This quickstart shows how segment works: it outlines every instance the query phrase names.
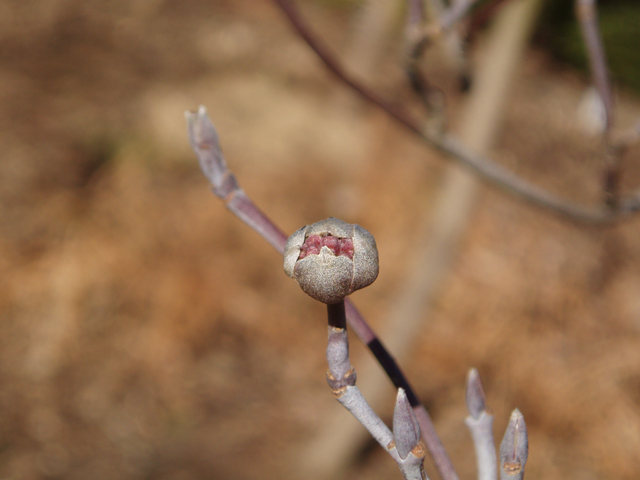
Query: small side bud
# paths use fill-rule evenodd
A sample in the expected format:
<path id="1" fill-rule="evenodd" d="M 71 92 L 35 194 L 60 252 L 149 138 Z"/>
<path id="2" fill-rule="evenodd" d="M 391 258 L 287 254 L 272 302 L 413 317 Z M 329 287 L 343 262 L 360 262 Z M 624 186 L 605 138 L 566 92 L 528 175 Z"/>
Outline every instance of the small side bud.
<path id="1" fill-rule="evenodd" d="M 330 218 L 304 227 L 295 232 L 286 242 L 284 254 L 284 270 L 287 275 L 295 279 L 305 293 L 326 304 L 333 304 L 341 301 L 348 295 L 371 284 L 378 276 L 378 253 L 374 238 L 368 231 L 356 224 L 350 224 L 335 218 Z"/>
<path id="2" fill-rule="evenodd" d="M 468 411 L 473 418 L 477 420 L 485 409 L 485 395 L 478 371 L 475 369 L 471 369 L 468 374 L 466 388 L 466 403 Z"/>
<path id="3" fill-rule="evenodd" d="M 500 449 L 501 479 L 522 479 L 524 475 L 524 469 L 528 455 L 528 439 L 525 420 L 517 408 L 512 412 Z"/>
<path id="4" fill-rule="evenodd" d="M 401 459 L 406 459 L 410 452 L 418 445 L 420 438 L 420 430 L 418 422 L 412 407 L 409 402 L 404 389 L 399 388 L 393 418 L 393 433 L 396 449 Z"/>

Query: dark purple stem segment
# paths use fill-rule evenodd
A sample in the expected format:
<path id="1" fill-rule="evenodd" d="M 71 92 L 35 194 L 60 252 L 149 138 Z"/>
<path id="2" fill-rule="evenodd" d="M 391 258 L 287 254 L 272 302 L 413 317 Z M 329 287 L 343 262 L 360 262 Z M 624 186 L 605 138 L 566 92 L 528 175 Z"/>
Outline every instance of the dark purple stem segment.
<path id="1" fill-rule="evenodd" d="M 345 309 L 345 304 L 344 300 L 335 304 L 327 304 L 328 318 L 328 325 L 334 328 L 343 330 L 347 328 L 347 323 Z"/>
<path id="2" fill-rule="evenodd" d="M 431 417 L 421 402 L 397 363 L 367 323 L 355 306 L 349 299 L 345 299 L 345 307 L 349 325 L 367 346 L 380 364 L 396 388 L 403 388 L 410 404 L 413 408 L 419 423 L 423 440 L 443 480 L 455 480 L 459 479 L 452 462 L 434 427 Z"/>
<path id="3" fill-rule="evenodd" d="M 622 149 L 613 147 L 611 143 L 611 133 L 614 122 L 614 109 L 613 94 L 609 76 L 606 57 L 599 28 L 596 0 L 575 0 L 576 15 L 578 19 L 586 48 L 593 82 L 603 105 L 605 114 L 604 137 L 609 149 L 605 158 L 605 167 L 603 187 L 605 203 L 613 210 L 617 209 L 620 199 L 620 188 L 622 172 L 621 163 Z"/>

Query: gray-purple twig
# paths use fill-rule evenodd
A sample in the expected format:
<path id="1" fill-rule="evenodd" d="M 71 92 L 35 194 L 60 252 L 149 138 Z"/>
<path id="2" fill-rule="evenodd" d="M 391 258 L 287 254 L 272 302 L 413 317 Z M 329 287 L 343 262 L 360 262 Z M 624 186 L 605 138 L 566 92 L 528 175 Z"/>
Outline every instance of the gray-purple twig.
<path id="1" fill-rule="evenodd" d="M 522 480 L 524 476 L 525 465 L 528 457 L 528 439 L 526 426 L 524 418 L 517 408 L 512 413 L 502 442 L 500 448 L 500 465 L 501 463 L 500 476 L 501 480 Z"/>
<path id="2" fill-rule="evenodd" d="M 493 438 L 493 416 L 487 412 L 485 405 L 485 397 L 482 385 L 477 370 L 473 369 L 468 373 L 466 392 L 466 398 L 467 408 L 470 414 L 465 421 L 471 433 L 476 453 L 478 476 L 478 480 L 495 480 L 497 476 L 496 450 Z"/>
<path id="3" fill-rule="evenodd" d="M 622 176 L 621 159 L 624 148 L 620 148 L 612 142 L 611 134 L 614 123 L 614 110 L 612 89 L 609 77 L 606 57 L 599 29 L 596 0 L 575 0 L 575 6 L 576 14 L 586 48 L 593 82 L 604 110 L 604 138 L 607 151 L 605 155 L 605 168 L 603 185 L 605 204 L 614 209 L 619 204 L 621 176 Z"/>
<path id="4" fill-rule="evenodd" d="M 207 114 L 206 107 L 200 106 L 197 112 L 186 112 L 185 116 L 188 124 L 189 141 L 200 162 L 201 169 L 211 184 L 215 194 L 223 200 L 232 212 L 269 242 L 279 252 L 284 254 L 287 237 L 249 198 L 239 186 L 234 176 L 228 169 L 221 150 L 217 133 Z M 446 451 L 434 429 L 430 416 L 420 402 L 414 390 L 393 358 L 352 302 L 346 298 L 344 302 L 345 313 L 348 323 L 358 336 L 367 346 L 379 362 L 396 388 L 403 388 L 421 427 L 422 436 L 444 480 L 459 480 Z"/>
<path id="5" fill-rule="evenodd" d="M 401 106 L 388 101 L 366 86 L 352 77 L 326 45 L 312 31 L 291 0 L 274 0 L 287 17 L 295 30 L 324 63 L 326 67 L 343 82 L 364 98 L 380 108 L 399 123 L 436 149 L 460 162 L 493 184 L 535 205 L 549 210 L 573 220 L 586 223 L 603 224 L 619 220 L 640 210 L 640 191 L 618 201 L 613 205 L 609 204 L 599 207 L 591 207 L 576 203 L 556 195 L 521 178 L 485 156 L 479 155 L 467 149 L 458 139 L 451 135 L 441 134 L 433 135 L 434 131 L 426 131 L 422 126 L 422 122 L 418 121 Z"/>
<path id="6" fill-rule="evenodd" d="M 413 409 L 403 389 L 399 388 L 393 419 L 393 433 L 385 424 L 370 406 L 356 385 L 356 373 L 350 362 L 344 305 L 344 301 L 328 305 L 328 339 L 326 356 L 328 364 L 327 380 L 334 396 L 367 430 L 382 447 L 397 463 L 406 480 L 425 480 L 426 476 L 423 466 L 425 450 L 420 440 L 420 428 Z"/>
<path id="7" fill-rule="evenodd" d="M 595 0 L 575 0 L 576 15 L 578 20 L 587 51 L 590 68 L 594 84 L 597 90 L 604 108 L 605 116 L 605 130 L 609 130 L 613 124 L 613 100 L 606 59 L 599 28 L 596 4 Z"/>

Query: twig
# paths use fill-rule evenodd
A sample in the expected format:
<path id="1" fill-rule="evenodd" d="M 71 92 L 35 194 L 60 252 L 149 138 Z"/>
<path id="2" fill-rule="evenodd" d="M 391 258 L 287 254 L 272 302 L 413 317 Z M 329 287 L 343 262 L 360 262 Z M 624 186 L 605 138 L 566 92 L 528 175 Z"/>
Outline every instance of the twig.
<path id="1" fill-rule="evenodd" d="M 486 409 L 484 391 L 477 370 L 473 369 L 468 374 L 466 393 L 466 398 L 467 408 L 471 414 L 464 420 L 471 433 L 476 453 L 478 472 L 478 480 L 495 480 L 497 476 L 496 450 L 493 438 L 493 416 Z"/>
<path id="2" fill-rule="evenodd" d="M 607 67 L 607 63 L 598 24 L 598 18 L 595 0 L 575 0 L 575 9 L 587 52 L 592 78 L 604 111 L 604 138 L 607 149 L 605 156 L 604 186 L 605 204 L 612 208 L 616 207 L 619 201 L 622 171 L 621 164 L 623 149 L 616 147 L 611 140 L 611 133 L 614 122 L 614 111 L 612 90 Z"/>
<path id="3" fill-rule="evenodd" d="M 609 78 L 606 59 L 598 25 L 598 21 L 595 0 L 575 0 L 576 14 L 587 50 L 590 68 L 594 83 L 603 105 L 605 114 L 605 130 L 608 131 L 613 125 L 613 110 L 612 91 Z"/>
<path id="4" fill-rule="evenodd" d="M 427 46 L 432 43 L 433 37 L 425 32 L 423 28 L 425 12 L 421 1 L 408 0 L 407 26 L 405 30 L 406 52 L 406 73 L 411 87 L 421 100 L 429 117 L 436 123 L 435 127 L 440 131 L 444 123 L 444 96 L 441 90 L 431 84 L 420 68 L 420 60 Z"/>
<path id="5" fill-rule="evenodd" d="M 423 130 L 420 123 L 401 107 L 382 98 L 375 92 L 351 77 L 346 70 L 318 37 L 310 29 L 290 0 L 274 0 L 289 19 L 293 27 L 331 71 L 344 83 L 349 86 L 364 98 L 380 108 L 399 123 L 436 149 L 456 159 L 485 179 L 504 190 L 515 195 L 537 206 L 554 212 L 574 221 L 595 224 L 604 224 L 616 221 L 640 209 L 640 192 L 635 193 L 628 198 L 619 202 L 614 209 L 603 207 L 588 207 L 557 196 L 523 179 L 486 157 L 469 151 L 452 135 L 437 136 Z"/>
<path id="6" fill-rule="evenodd" d="M 393 420 L 393 433 L 372 409 L 356 385 L 356 373 L 350 362 L 344 300 L 336 304 L 327 304 L 328 318 L 328 341 L 326 354 L 328 363 L 327 380 L 335 397 L 369 432 L 382 447 L 397 463 L 406 480 L 425 480 L 423 465 L 425 451 L 420 441 L 420 429 L 416 417 L 403 389 L 399 389 Z"/>
<path id="7" fill-rule="evenodd" d="M 211 183 L 214 193 L 223 200 L 232 212 L 258 233 L 282 254 L 287 237 L 245 194 L 239 186 L 233 174 L 228 169 L 221 150 L 217 133 L 207 114 L 206 110 L 202 105 L 197 112 L 186 112 L 186 116 L 190 143 L 199 160 L 202 171 Z M 430 418 L 400 368 L 354 305 L 347 299 L 344 303 L 345 313 L 349 324 L 358 336 L 367 346 L 384 369 L 396 388 L 403 388 L 414 410 L 420 424 L 425 441 L 444 480 L 457 480 L 457 475 L 436 433 Z M 241 200 L 234 200 L 237 196 Z"/>
<path id="8" fill-rule="evenodd" d="M 437 130 L 442 130 L 445 121 L 444 114 L 445 102 L 443 92 L 429 82 L 420 67 L 420 61 L 427 48 L 434 44 L 437 39 L 443 40 L 442 45 L 445 51 L 446 58 L 462 80 L 463 90 L 469 85 L 468 77 L 466 73 L 467 67 L 463 52 L 462 41 L 458 33 L 450 31 L 453 24 L 445 23 L 451 21 L 456 22 L 459 18 L 450 18 L 449 14 L 455 11 L 454 16 L 461 9 L 459 13 L 463 15 L 466 8 L 464 4 L 477 0 L 460 0 L 453 5 L 449 9 L 445 9 L 442 0 L 431 0 L 427 2 L 428 8 L 424 9 L 423 1 L 407 0 L 408 5 L 407 24 L 405 31 L 405 40 L 407 44 L 406 69 L 410 85 L 422 101 Z M 427 20 L 427 11 L 431 21 Z"/>
<path id="9" fill-rule="evenodd" d="M 346 328 L 337 328 L 330 325 L 328 337 L 327 356 L 328 365 L 327 380 L 335 398 L 365 427 L 379 444 L 386 450 L 393 440 L 393 436 L 390 430 L 375 413 L 367 403 L 359 389 L 355 386 L 356 380 L 356 375 L 349 359 L 347 333 Z M 332 315 L 331 311 L 329 311 L 330 324 Z"/>
<path id="10" fill-rule="evenodd" d="M 188 123 L 189 139 L 192 148 L 198 156 L 201 169 L 211 184 L 213 192 L 224 201 L 228 209 L 263 237 L 277 250 L 282 252 L 288 237 L 272 222 L 258 208 L 239 186 L 235 176 L 228 169 L 221 150 L 217 133 L 207 114 L 206 110 L 202 105 L 197 113 L 187 112 L 185 116 Z"/>

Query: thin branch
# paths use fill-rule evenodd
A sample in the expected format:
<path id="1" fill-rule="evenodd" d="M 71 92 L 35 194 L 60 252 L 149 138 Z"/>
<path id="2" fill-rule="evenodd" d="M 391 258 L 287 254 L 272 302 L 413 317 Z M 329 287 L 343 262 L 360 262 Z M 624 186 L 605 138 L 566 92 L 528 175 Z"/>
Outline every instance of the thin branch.
<path id="1" fill-rule="evenodd" d="M 452 135 L 438 135 L 431 132 L 425 132 L 418 121 L 411 116 L 404 108 L 381 97 L 375 92 L 351 77 L 351 76 L 319 38 L 313 33 L 292 2 L 288 0 L 274 0 L 288 18 L 295 29 L 330 70 L 343 82 L 367 100 L 380 108 L 399 123 L 436 149 L 456 159 L 488 181 L 502 189 L 514 194 L 531 203 L 575 221 L 594 224 L 604 224 L 616 221 L 640 209 L 640 191 L 612 207 L 588 207 L 560 197 L 521 178 L 488 158 L 469 151 Z"/>
<path id="2" fill-rule="evenodd" d="M 413 408 L 419 423 L 423 439 L 442 478 L 446 480 L 459 480 L 456 471 L 434 427 L 433 422 L 429 414 L 422 404 L 397 363 L 375 334 L 368 326 L 352 303 L 346 300 L 345 304 L 349 324 L 355 330 L 357 326 L 363 331 L 364 335 L 358 335 L 374 355 L 396 388 L 402 388 L 405 392 L 409 402 Z"/>
<path id="3" fill-rule="evenodd" d="M 608 72 L 606 58 L 599 29 L 597 12 L 595 0 L 575 0 L 575 8 L 588 56 L 590 68 L 594 84 L 597 90 L 603 105 L 605 114 L 605 130 L 609 130 L 613 124 L 613 107 L 612 92 Z"/>
<path id="4" fill-rule="evenodd" d="M 329 362 L 329 371 L 327 377 L 329 384 L 332 389 L 334 397 L 368 430 L 371 435 L 384 449 L 388 451 L 389 445 L 392 444 L 393 438 L 391 431 L 371 408 L 360 391 L 355 385 L 355 371 L 348 379 L 342 378 L 334 378 L 333 373 L 339 370 L 339 366 L 333 365 Z M 340 337 L 346 343 L 346 330 Z M 330 354 L 328 353 L 326 358 L 330 359 Z M 348 385 L 341 385 L 346 382 Z M 348 364 L 348 356 L 346 360 Z"/>
<path id="5" fill-rule="evenodd" d="M 350 363 L 348 338 L 345 315 L 344 301 L 328 305 L 328 339 L 326 356 L 328 363 L 327 380 L 334 396 L 369 432 L 373 437 L 397 463 L 406 480 L 423 480 L 427 477 L 423 475 L 424 447 L 419 441 L 420 429 L 414 412 L 403 389 L 399 389 L 396 405 L 394 412 L 393 433 L 372 409 L 356 385 L 356 373 Z"/>
<path id="6" fill-rule="evenodd" d="M 612 207 L 616 207 L 619 201 L 622 171 L 621 164 L 624 149 L 618 148 L 611 143 L 611 132 L 614 122 L 614 110 L 612 89 L 608 73 L 607 63 L 599 28 L 598 21 L 597 9 L 595 0 L 575 0 L 575 9 L 587 52 L 592 78 L 604 111 L 604 137 L 607 148 L 605 159 L 604 185 L 605 203 Z"/>
<path id="7" fill-rule="evenodd" d="M 469 84 L 468 67 L 464 54 L 463 43 L 458 32 L 450 29 L 467 11 L 467 8 L 478 0 L 458 0 L 446 10 L 442 0 L 428 0 L 426 10 L 422 1 L 414 0 L 407 0 L 408 6 L 407 25 L 405 31 L 405 41 L 407 45 L 406 69 L 410 85 L 419 96 L 426 108 L 428 115 L 437 129 L 441 130 L 444 123 L 444 115 L 445 99 L 441 90 L 430 84 L 420 67 L 420 60 L 426 50 L 434 44 L 436 40 L 440 40 L 449 64 L 461 79 L 461 89 L 466 90 Z"/>
<path id="8" fill-rule="evenodd" d="M 214 193 L 222 199 L 231 211 L 272 245 L 279 253 L 283 253 L 287 237 L 246 195 L 239 186 L 232 172 L 228 170 L 220 147 L 217 133 L 205 110 L 202 105 L 197 112 L 187 112 L 185 116 L 188 123 L 189 141 L 198 158 L 203 172 L 212 185 Z M 444 480 L 458 480 L 457 476 L 446 451 L 436 433 L 429 415 L 423 406 L 400 368 L 361 314 L 349 299 L 344 301 L 344 311 L 349 325 L 367 346 L 383 368 L 396 388 L 403 388 L 420 424 L 424 439 Z M 333 310 L 333 314 L 340 314 L 338 308 Z"/>
<path id="9" fill-rule="evenodd" d="M 466 393 L 466 402 L 470 415 L 464 420 L 471 433 L 476 453 L 478 473 L 478 480 L 495 480 L 497 476 L 496 450 L 493 438 L 493 416 L 486 410 L 485 403 L 485 397 L 482 385 L 477 370 L 473 369 L 468 374 Z"/>
<path id="10" fill-rule="evenodd" d="M 357 386 L 347 386 L 337 399 L 370 433 L 379 444 L 386 450 L 391 442 L 393 437 L 389 429 L 375 413 L 367 403 Z"/>
<path id="11" fill-rule="evenodd" d="M 458 476 L 446 450 L 437 433 L 430 415 L 422 404 L 397 363 L 379 339 L 366 323 L 351 301 L 347 299 L 345 305 L 349 324 L 368 347 L 396 388 L 403 388 L 418 420 L 420 426 L 422 437 L 441 476 L 445 480 L 458 480 Z"/>
<path id="12" fill-rule="evenodd" d="M 338 391 L 348 386 L 354 386 L 356 381 L 356 373 L 350 363 L 349 348 L 346 328 L 338 328 L 331 325 L 332 316 L 332 312 L 329 310 L 329 318 L 330 324 L 328 328 L 328 338 L 326 356 L 328 364 L 327 381 L 334 392 Z"/>

